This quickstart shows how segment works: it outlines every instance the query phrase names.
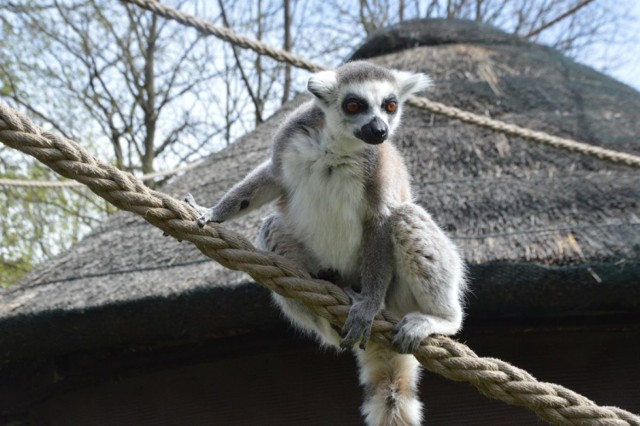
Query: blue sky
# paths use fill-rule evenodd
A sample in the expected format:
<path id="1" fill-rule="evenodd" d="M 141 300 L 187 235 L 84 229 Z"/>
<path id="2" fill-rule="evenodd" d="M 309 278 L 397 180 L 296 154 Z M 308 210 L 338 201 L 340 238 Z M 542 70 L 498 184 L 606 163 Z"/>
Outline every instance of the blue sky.
<path id="1" fill-rule="evenodd" d="M 622 48 L 616 50 L 617 54 L 621 55 L 625 55 L 623 66 L 609 71 L 608 74 L 640 91 L 640 0 L 632 0 L 629 18 L 626 29 L 631 39 L 635 41 L 627 44 Z M 600 69 L 602 64 L 598 59 L 594 64 L 586 63 Z M 605 49 L 604 45 L 602 48 Z"/>

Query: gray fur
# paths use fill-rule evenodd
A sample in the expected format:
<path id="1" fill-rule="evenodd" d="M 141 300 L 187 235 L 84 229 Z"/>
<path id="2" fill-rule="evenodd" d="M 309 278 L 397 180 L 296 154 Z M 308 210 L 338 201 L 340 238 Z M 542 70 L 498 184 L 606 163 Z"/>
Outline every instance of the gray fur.
<path id="1" fill-rule="evenodd" d="M 279 141 L 285 141 L 295 136 L 300 132 L 310 135 L 312 132 L 316 132 L 325 126 L 324 115 L 321 109 L 317 107 L 313 101 L 309 101 L 300 106 L 290 118 L 284 123 L 280 127 L 274 137 L 274 143 L 277 147 Z"/>
<path id="2" fill-rule="evenodd" d="M 388 254 L 393 252 L 393 245 L 391 233 L 390 218 L 381 215 L 370 218 L 365 222 L 362 249 L 361 293 L 349 292 L 352 299 L 352 308 L 342 331 L 345 336 L 340 347 L 347 349 L 351 348 L 360 340 L 360 349 L 365 349 L 371 334 L 371 327 L 373 319 L 383 305 L 393 273 L 393 260 Z"/>
<path id="3" fill-rule="evenodd" d="M 216 205 L 208 209 L 198 205 L 189 193 L 184 200 L 198 210 L 201 215 L 198 221 L 198 226 L 203 227 L 208 222 L 213 222 L 220 223 L 256 209 L 268 202 L 272 201 L 281 192 L 275 180 L 271 162 L 268 161 L 263 163 L 251 172 L 244 180 L 232 187 Z"/>
<path id="4" fill-rule="evenodd" d="M 315 138 L 320 130 L 325 126 L 325 116 L 321 109 L 312 100 L 302 105 L 280 126 L 273 139 L 271 159 L 273 164 L 272 170 L 276 179 L 280 178 L 280 173 L 282 169 L 282 154 L 288 145 L 288 141 L 297 136 L 301 135 L 306 136 L 311 140 Z"/>
<path id="5" fill-rule="evenodd" d="M 356 83 L 360 83 L 370 81 L 385 81 L 394 82 L 395 80 L 394 76 L 390 70 L 372 63 L 364 61 L 353 61 L 347 63 L 338 69 L 336 71 L 338 85 L 345 86 Z"/>
<path id="6" fill-rule="evenodd" d="M 329 276 L 351 296 L 352 304 L 341 337 L 328 321 L 313 314 L 300 302 L 274 295 L 274 299 L 283 312 L 297 327 L 318 337 L 324 345 L 351 349 L 356 343 L 361 383 L 368 390 L 362 412 L 368 424 L 420 424 L 421 407 L 416 390 L 420 369 L 415 359 L 373 343 L 367 347 L 374 317 L 384 307 L 403 319 L 394 328 L 393 347 L 402 354 L 414 351 L 423 339 L 431 334 L 454 334 L 460 329 L 462 320 L 462 294 L 464 287 L 464 267 L 456 248 L 422 208 L 412 203 L 409 174 L 399 153 L 391 143 L 394 131 L 399 126 L 402 104 L 407 97 L 429 83 L 425 75 L 388 70 L 365 62 L 352 62 L 334 71 L 325 71 L 310 77 L 308 88 L 317 98 L 296 110 L 280 128 L 274 137 L 271 159 L 261 165 L 233 188 L 211 209 L 201 209 L 190 196 L 187 201 L 202 211 L 199 223 L 223 221 L 256 208 L 268 201 L 277 199 L 276 211 L 263 222 L 258 238 L 260 248 L 276 252 L 296 262 L 315 276 Z M 342 109 L 341 102 L 349 94 L 355 94 L 369 107 L 354 114 Z M 363 128 L 371 123 L 386 127 L 389 133 L 382 138 L 362 137 Z M 398 100 L 397 112 L 387 111 L 383 103 L 392 96 Z"/>

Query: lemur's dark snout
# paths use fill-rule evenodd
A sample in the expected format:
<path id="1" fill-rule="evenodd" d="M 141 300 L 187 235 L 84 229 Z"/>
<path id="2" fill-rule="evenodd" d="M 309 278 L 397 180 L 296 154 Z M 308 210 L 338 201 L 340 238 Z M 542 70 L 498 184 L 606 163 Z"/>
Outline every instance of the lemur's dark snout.
<path id="1" fill-rule="evenodd" d="M 364 125 L 356 135 L 359 139 L 363 140 L 366 144 L 380 144 L 386 140 L 388 136 L 388 127 L 380 118 L 376 117 L 368 123 Z"/>

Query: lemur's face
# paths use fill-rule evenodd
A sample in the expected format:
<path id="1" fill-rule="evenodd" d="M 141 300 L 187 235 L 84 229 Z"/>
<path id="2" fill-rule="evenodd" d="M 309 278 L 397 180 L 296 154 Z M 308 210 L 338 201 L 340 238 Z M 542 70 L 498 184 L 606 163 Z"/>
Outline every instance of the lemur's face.
<path id="1" fill-rule="evenodd" d="M 395 85 L 386 81 L 372 81 L 348 85 L 340 90 L 337 99 L 337 107 L 340 112 L 341 123 L 347 132 L 368 144 L 379 144 L 385 141 L 396 128 L 399 123 L 400 110 L 401 106 Z"/>
<path id="2" fill-rule="evenodd" d="M 330 131 L 348 139 L 357 139 L 371 145 L 381 144 L 390 137 L 399 125 L 402 107 L 405 100 L 412 94 L 427 87 L 430 80 L 423 74 L 416 74 L 386 69 L 366 62 L 351 62 L 334 71 L 324 71 L 313 75 L 308 82 L 309 91 L 317 97 L 318 103 L 326 114 L 327 124 L 332 127 Z"/>

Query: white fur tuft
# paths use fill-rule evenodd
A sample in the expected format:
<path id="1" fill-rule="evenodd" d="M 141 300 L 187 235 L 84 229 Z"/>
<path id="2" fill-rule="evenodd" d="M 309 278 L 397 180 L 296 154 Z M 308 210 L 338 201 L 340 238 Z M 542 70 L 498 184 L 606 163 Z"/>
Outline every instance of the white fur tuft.
<path id="1" fill-rule="evenodd" d="M 405 98 L 411 95 L 426 89 L 432 85 L 432 79 L 424 73 L 414 73 L 394 70 L 393 72 L 399 85 L 400 95 L 401 98 Z"/>
<path id="2" fill-rule="evenodd" d="M 397 396 L 393 404 L 389 403 L 388 397 L 382 394 L 377 394 L 362 405 L 361 410 L 367 426 L 419 426 L 422 422 L 422 414 L 423 404 L 417 399 L 401 395 Z"/>
<path id="3" fill-rule="evenodd" d="M 330 102 L 335 95 L 335 91 L 337 86 L 337 75 L 335 71 L 329 70 L 327 71 L 321 71 L 312 75 L 308 81 L 307 88 L 316 97 L 326 102 Z"/>

